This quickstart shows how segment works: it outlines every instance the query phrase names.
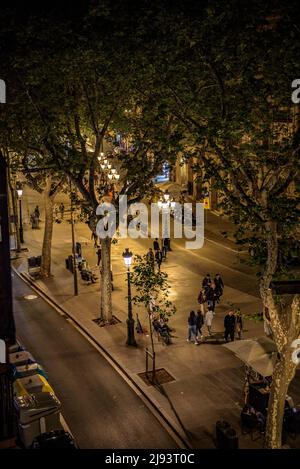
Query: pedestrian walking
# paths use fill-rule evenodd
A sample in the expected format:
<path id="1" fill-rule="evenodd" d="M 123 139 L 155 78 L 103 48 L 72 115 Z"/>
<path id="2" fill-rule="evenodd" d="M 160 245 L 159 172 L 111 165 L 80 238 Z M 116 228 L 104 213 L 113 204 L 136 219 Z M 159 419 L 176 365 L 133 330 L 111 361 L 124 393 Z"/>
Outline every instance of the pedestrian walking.
<path id="1" fill-rule="evenodd" d="M 194 340 L 195 345 L 198 345 L 199 343 L 198 339 L 197 338 L 197 321 L 196 316 L 194 311 L 191 311 L 188 318 L 188 335 L 187 342 L 190 342 L 193 338 Z"/>
<path id="2" fill-rule="evenodd" d="M 155 260 L 157 264 L 158 268 L 159 272 L 160 271 L 162 260 L 162 254 L 161 250 L 156 250 L 155 253 Z"/>
<path id="3" fill-rule="evenodd" d="M 207 287 L 210 287 L 212 281 L 209 273 L 207 273 L 202 282 L 202 286 L 205 290 L 209 288 Z"/>
<path id="4" fill-rule="evenodd" d="M 198 302 L 200 306 L 201 311 L 203 315 L 205 314 L 205 310 L 204 305 L 206 301 L 205 289 L 203 288 L 202 288 L 199 293 L 198 298 Z"/>
<path id="5" fill-rule="evenodd" d="M 101 247 L 100 246 L 97 250 L 96 255 L 97 253 L 97 266 L 99 266 L 101 261 L 102 255 Z"/>
<path id="6" fill-rule="evenodd" d="M 62 220 L 64 219 L 64 215 L 65 207 L 63 203 L 61 202 L 59 206 L 59 208 L 61 219 Z"/>
<path id="7" fill-rule="evenodd" d="M 219 302 L 221 296 L 223 295 L 224 285 L 223 281 L 220 275 L 220 274 L 217 273 L 214 279 L 214 283 L 215 283 L 218 295 L 218 299 L 217 301 Z"/>
<path id="8" fill-rule="evenodd" d="M 231 341 L 234 341 L 235 329 L 236 319 L 233 311 L 231 309 L 226 315 L 224 319 L 224 330 L 225 328 L 224 337 L 226 342 L 228 342 L 228 337 L 230 337 Z"/>
<path id="9" fill-rule="evenodd" d="M 242 339 L 243 325 L 242 316 L 240 312 L 237 312 L 235 316 L 236 318 L 236 329 L 237 337 L 240 341 Z"/>
<path id="10" fill-rule="evenodd" d="M 34 210 L 34 214 L 37 219 L 41 218 L 40 217 L 40 213 L 39 206 L 37 205 Z"/>
<path id="11" fill-rule="evenodd" d="M 201 310 L 197 310 L 196 321 L 196 331 L 197 337 L 198 339 L 203 337 L 202 332 L 202 328 L 204 324 L 204 316 Z"/>
<path id="12" fill-rule="evenodd" d="M 163 260 L 166 260 L 167 256 L 167 244 L 165 242 L 165 238 L 163 238 L 162 241 L 162 246 L 161 250 L 162 252 L 162 256 Z"/>
<path id="13" fill-rule="evenodd" d="M 160 247 L 159 245 L 158 238 L 155 238 L 154 242 L 153 243 L 153 248 L 155 252 L 158 251 L 160 251 Z"/>
<path id="14" fill-rule="evenodd" d="M 211 337 L 212 334 L 212 323 L 214 316 L 214 311 L 212 309 L 208 309 L 208 310 L 205 315 L 205 324 L 207 328 L 208 332 Z"/>
<path id="15" fill-rule="evenodd" d="M 153 270 L 154 270 L 155 259 L 154 254 L 152 248 L 149 248 L 147 255 L 147 259 L 148 261 L 151 265 Z"/>
<path id="16" fill-rule="evenodd" d="M 208 308 L 213 310 L 214 312 L 215 310 L 215 304 L 218 299 L 218 294 L 215 283 L 213 282 L 207 287 L 206 292 L 206 299 Z"/>
<path id="17" fill-rule="evenodd" d="M 98 237 L 96 233 L 94 232 L 92 232 L 91 239 L 92 240 L 94 241 L 94 248 L 98 248 L 99 247 L 98 244 Z"/>

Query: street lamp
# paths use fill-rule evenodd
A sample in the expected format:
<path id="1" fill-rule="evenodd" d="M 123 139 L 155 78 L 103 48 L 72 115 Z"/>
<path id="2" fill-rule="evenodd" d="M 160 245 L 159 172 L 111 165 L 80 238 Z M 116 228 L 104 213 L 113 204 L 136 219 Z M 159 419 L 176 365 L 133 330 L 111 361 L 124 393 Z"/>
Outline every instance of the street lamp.
<path id="1" fill-rule="evenodd" d="M 130 268 L 132 260 L 132 252 L 130 252 L 128 248 L 126 248 L 122 255 L 124 260 L 125 265 L 127 269 L 127 273 L 128 295 L 128 308 L 127 331 L 127 340 L 126 344 L 130 346 L 137 346 L 134 335 L 134 321 L 132 313 L 131 289 L 130 276 Z"/>
<path id="2" fill-rule="evenodd" d="M 168 191 L 166 191 L 163 196 L 166 203 L 167 201 L 168 203 L 170 196 L 170 195 Z"/>
<path id="3" fill-rule="evenodd" d="M 20 186 L 16 189 L 19 201 L 19 226 L 20 242 L 23 243 L 24 243 L 23 231 L 22 216 L 22 204 L 21 200 L 23 192 L 23 190 Z"/>

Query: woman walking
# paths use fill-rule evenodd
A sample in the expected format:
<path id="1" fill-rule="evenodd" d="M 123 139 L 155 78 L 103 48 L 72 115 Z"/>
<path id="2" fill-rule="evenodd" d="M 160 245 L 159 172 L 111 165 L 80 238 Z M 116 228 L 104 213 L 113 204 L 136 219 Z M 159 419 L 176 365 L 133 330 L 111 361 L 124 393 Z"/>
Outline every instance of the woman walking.
<path id="1" fill-rule="evenodd" d="M 188 337 L 187 342 L 190 342 L 193 338 L 194 340 L 195 345 L 199 345 L 199 343 L 197 337 L 197 321 L 196 316 L 194 311 L 191 311 L 189 316 L 188 319 Z"/>
<path id="2" fill-rule="evenodd" d="M 202 334 L 202 329 L 204 322 L 204 316 L 201 310 L 197 310 L 196 321 L 196 329 L 197 339 L 202 339 L 203 335 Z"/>
<path id="3" fill-rule="evenodd" d="M 240 341 L 242 339 L 243 325 L 242 317 L 241 313 L 237 312 L 236 315 L 236 329 L 237 337 Z"/>
<path id="4" fill-rule="evenodd" d="M 206 301 L 205 288 L 202 288 L 199 293 L 198 298 L 198 303 L 199 303 L 202 314 L 205 315 L 205 310 L 204 305 Z"/>
<path id="5" fill-rule="evenodd" d="M 209 308 L 207 312 L 206 311 L 205 319 L 205 323 L 208 330 L 209 335 L 211 336 L 212 334 L 212 323 L 214 315 L 214 314 L 213 310 Z"/>

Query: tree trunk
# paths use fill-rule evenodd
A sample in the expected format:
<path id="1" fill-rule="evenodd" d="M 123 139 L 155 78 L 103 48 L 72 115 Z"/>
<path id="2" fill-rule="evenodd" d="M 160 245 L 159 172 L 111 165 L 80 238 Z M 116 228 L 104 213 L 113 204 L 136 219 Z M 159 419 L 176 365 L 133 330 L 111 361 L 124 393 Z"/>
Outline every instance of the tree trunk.
<path id="1" fill-rule="evenodd" d="M 111 267 L 111 240 L 108 236 L 107 238 L 101 240 L 101 305 L 100 318 L 106 323 L 112 323 L 112 290 Z"/>
<path id="2" fill-rule="evenodd" d="M 291 351 L 286 348 L 285 349 L 281 357 L 277 362 L 274 368 L 269 401 L 266 433 L 265 442 L 265 447 L 269 449 L 279 449 L 282 445 L 282 430 L 284 413 L 285 401 L 289 385 L 295 374 L 296 366 L 291 359 Z"/>
<path id="3" fill-rule="evenodd" d="M 53 222 L 54 199 L 54 195 L 50 196 L 48 188 L 44 191 L 45 211 L 45 221 L 43 242 L 42 251 L 42 256 L 41 273 L 42 277 L 46 278 L 51 276 L 51 248 L 52 244 Z"/>

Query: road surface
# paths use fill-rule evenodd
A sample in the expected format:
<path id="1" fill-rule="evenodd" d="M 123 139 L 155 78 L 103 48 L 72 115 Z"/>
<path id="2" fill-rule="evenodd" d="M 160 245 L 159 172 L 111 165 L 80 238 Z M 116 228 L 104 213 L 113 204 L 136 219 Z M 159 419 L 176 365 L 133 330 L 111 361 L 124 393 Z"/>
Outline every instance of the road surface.
<path id="1" fill-rule="evenodd" d="M 62 404 L 62 411 L 65 419 L 77 441 L 80 448 L 177 448 L 176 443 L 135 393 L 97 350 L 70 324 L 66 318 L 58 314 L 49 304 L 39 297 L 29 300 L 25 296 L 35 294 L 17 275 L 13 274 L 14 309 L 17 332 L 17 336 L 24 345 L 43 366 L 47 372 L 50 382 Z"/>

